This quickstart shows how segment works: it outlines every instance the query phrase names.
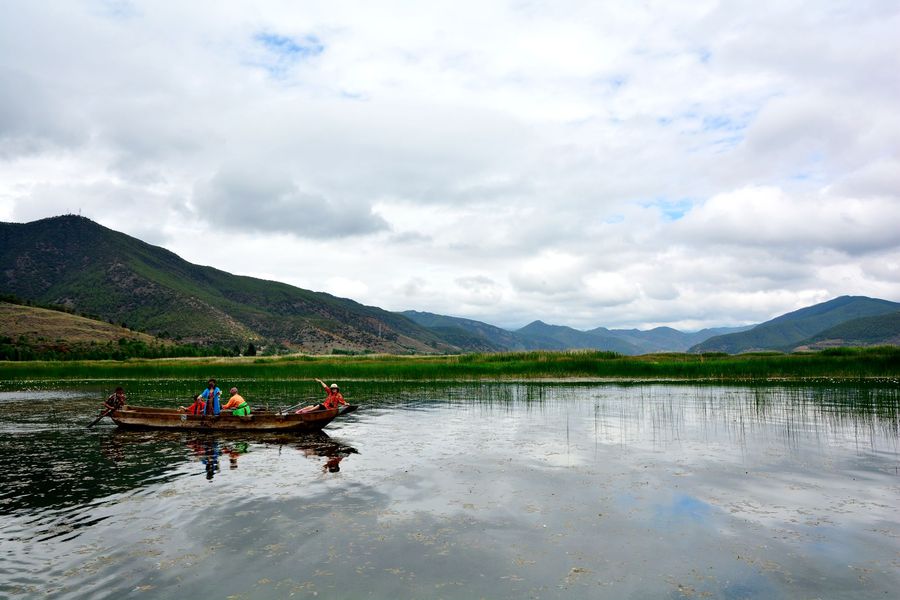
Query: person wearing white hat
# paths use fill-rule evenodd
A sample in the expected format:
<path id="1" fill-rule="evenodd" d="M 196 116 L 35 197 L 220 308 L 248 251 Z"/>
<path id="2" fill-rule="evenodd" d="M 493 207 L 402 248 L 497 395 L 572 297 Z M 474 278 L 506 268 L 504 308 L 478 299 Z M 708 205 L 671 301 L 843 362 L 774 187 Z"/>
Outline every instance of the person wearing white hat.
<path id="1" fill-rule="evenodd" d="M 296 413 L 312 412 L 318 410 L 326 410 L 339 408 L 342 405 L 348 405 L 340 392 L 338 384 L 333 383 L 329 386 L 319 379 L 314 379 L 325 389 L 327 396 L 323 402 L 314 406 L 309 406 L 296 411 Z"/>

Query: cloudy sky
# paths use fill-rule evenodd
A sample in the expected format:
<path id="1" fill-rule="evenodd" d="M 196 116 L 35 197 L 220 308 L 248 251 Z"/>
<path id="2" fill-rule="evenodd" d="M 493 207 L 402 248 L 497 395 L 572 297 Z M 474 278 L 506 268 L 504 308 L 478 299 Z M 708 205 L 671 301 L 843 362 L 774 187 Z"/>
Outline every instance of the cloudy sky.
<path id="1" fill-rule="evenodd" d="M 580 328 L 669 325 L 685 329 L 755 322 L 846 293 L 900 300 L 900 6 L 895 0 L 618 1 L 372 2 L 333 1 L 172 2 L 0 0 L 0 220 L 22 222 L 74 212 L 177 253 L 192 262 L 344 296 L 392 310 L 416 309 L 474 318 L 513 328 L 537 319 Z"/>

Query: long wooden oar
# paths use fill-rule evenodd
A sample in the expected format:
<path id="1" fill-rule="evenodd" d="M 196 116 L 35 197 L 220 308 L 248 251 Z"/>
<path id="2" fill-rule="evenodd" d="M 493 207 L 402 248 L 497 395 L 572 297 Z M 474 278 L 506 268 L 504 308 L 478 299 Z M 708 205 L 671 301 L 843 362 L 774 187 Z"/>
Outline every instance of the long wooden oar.
<path id="1" fill-rule="evenodd" d="M 307 404 L 311 401 L 320 399 L 322 396 L 309 396 L 311 397 L 304 398 L 298 403 L 292 406 L 287 407 L 279 409 L 279 413 L 284 414 L 299 408 L 300 407 L 305 404 Z"/>
<path id="2" fill-rule="evenodd" d="M 87 424 L 87 428 L 90 428 L 97 424 L 101 420 L 113 411 L 113 409 L 107 409 L 101 413 L 97 418 L 88 425 Z"/>

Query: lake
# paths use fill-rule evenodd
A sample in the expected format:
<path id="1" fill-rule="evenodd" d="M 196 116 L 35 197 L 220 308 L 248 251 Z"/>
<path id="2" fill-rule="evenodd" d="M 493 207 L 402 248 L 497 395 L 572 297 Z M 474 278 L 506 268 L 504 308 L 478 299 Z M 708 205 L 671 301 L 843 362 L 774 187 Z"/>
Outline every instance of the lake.
<path id="1" fill-rule="evenodd" d="M 557 383 L 403 384 L 347 382 L 345 392 L 361 410 L 336 420 L 319 435 L 208 435 L 174 432 L 124 432 L 107 421 L 85 430 L 115 383 L 5 383 L 0 385 L 0 598 L 313 598 L 892 598 L 900 591 L 900 396 L 896 381 L 874 385 L 764 386 Z M 130 403 L 175 406 L 202 389 L 203 381 L 126 382 Z M 317 394 L 309 382 L 249 380 L 237 384 L 251 403 L 284 406 Z"/>

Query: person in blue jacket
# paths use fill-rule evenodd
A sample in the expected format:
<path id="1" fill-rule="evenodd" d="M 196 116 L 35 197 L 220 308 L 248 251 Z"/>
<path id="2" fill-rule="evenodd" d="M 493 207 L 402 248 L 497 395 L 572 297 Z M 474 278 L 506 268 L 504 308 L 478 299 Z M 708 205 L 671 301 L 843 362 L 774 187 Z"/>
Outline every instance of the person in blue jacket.
<path id="1" fill-rule="evenodd" d="M 219 415 L 220 411 L 220 401 L 221 391 L 217 386 L 216 380 L 211 378 L 208 382 L 208 387 L 196 398 L 205 402 L 204 415 Z"/>

